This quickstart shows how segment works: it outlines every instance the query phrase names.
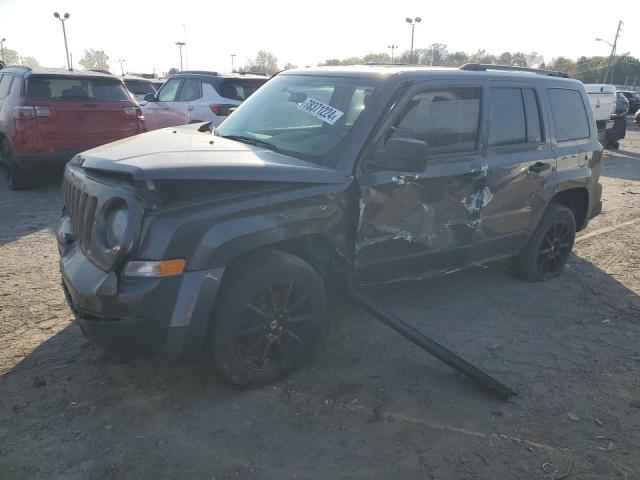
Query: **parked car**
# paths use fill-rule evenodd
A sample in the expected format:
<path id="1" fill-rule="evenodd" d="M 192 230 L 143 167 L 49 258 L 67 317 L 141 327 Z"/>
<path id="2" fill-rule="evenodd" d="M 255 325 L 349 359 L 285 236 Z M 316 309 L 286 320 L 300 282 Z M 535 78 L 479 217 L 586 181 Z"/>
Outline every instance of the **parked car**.
<path id="1" fill-rule="evenodd" d="M 629 114 L 635 114 L 640 108 L 640 96 L 637 92 L 631 91 L 620 91 L 625 96 L 629 103 Z"/>
<path id="2" fill-rule="evenodd" d="M 27 188 L 31 183 L 33 173 L 39 170 L 62 166 L 76 154 L 87 149 L 137 134 L 145 130 L 143 117 L 139 105 L 131 98 L 121 79 L 106 74 L 91 72 L 71 72 L 64 70 L 35 70 L 22 66 L 11 66 L 0 71 L 0 159 L 8 175 L 10 187 L 14 189 Z"/>
<path id="3" fill-rule="evenodd" d="M 617 104 L 616 88 L 614 85 L 602 84 L 584 84 L 585 88 L 588 94 L 591 106 L 597 127 L 600 141 L 604 144 L 607 130 L 611 130 L 615 124 L 611 117 L 615 112 Z"/>
<path id="4" fill-rule="evenodd" d="M 156 79 L 154 80 L 152 80 L 153 85 L 157 92 L 162 86 L 163 86 L 165 82 L 164 80 Z"/>
<path id="5" fill-rule="evenodd" d="M 122 77 L 126 87 L 129 91 L 140 104 L 145 103 L 144 97 L 148 94 L 155 94 L 157 90 L 156 89 L 152 81 L 141 77 L 129 76 Z"/>
<path id="6" fill-rule="evenodd" d="M 625 138 L 626 134 L 627 115 L 629 110 L 629 103 L 625 96 L 620 92 L 616 92 L 616 104 L 615 113 L 610 117 L 614 124 L 610 128 L 606 130 L 604 146 L 612 149 L 618 149 L 620 145 L 619 141 Z"/>
<path id="7" fill-rule="evenodd" d="M 156 352 L 174 359 L 192 358 L 204 351 L 225 379 L 244 387 L 271 382 L 289 373 L 310 353 L 324 322 L 327 290 L 340 276 L 355 284 L 373 284 L 439 275 L 500 258 L 509 258 L 514 270 L 526 281 L 543 281 L 559 276 L 571 252 L 575 236 L 601 209 L 601 175 L 603 153 L 583 83 L 542 70 L 492 71 L 512 68 L 475 64 L 458 70 L 400 66 L 357 66 L 291 70 L 276 75 L 215 129 L 214 122 L 155 131 L 81 153 L 67 166 L 63 186 L 65 208 L 57 232 L 64 291 L 81 328 L 88 337 L 111 348 Z"/>
<path id="8" fill-rule="evenodd" d="M 222 75 L 215 72 L 193 71 L 185 71 L 172 76 L 155 95 L 149 94 L 144 98 L 148 103 L 142 107 L 149 130 L 198 122 L 211 121 L 217 126 L 229 115 L 230 109 L 235 108 L 250 96 L 263 84 L 269 79 L 265 76 L 236 74 Z"/>
<path id="9" fill-rule="evenodd" d="M 640 124 L 640 110 L 637 110 L 634 117 L 634 123 L 639 124 Z"/>

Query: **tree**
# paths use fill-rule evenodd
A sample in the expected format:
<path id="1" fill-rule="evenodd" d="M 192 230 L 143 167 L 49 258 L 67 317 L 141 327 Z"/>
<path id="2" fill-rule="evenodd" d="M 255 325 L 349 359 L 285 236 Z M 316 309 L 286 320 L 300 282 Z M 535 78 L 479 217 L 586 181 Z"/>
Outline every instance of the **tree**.
<path id="1" fill-rule="evenodd" d="M 476 63 L 495 64 L 497 59 L 494 55 L 488 54 L 485 50 L 481 49 L 471 55 L 469 61 L 472 63 Z"/>
<path id="2" fill-rule="evenodd" d="M 385 53 L 371 53 L 364 56 L 361 63 L 391 63 L 391 58 L 389 54 Z"/>
<path id="3" fill-rule="evenodd" d="M 279 70 L 277 62 L 279 62 L 273 53 L 262 50 L 261 49 L 253 60 L 248 60 L 244 68 L 244 71 L 252 73 L 263 73 L 271 75 L 277 73 Z"/>
<path id="4" fill-rule="evenodd" d="M 102 70 L 109 71 L 109 64 L 108 62 L 109 58 L 103 50 L 97 50 L 92 49 L 88 50 L 85 50 L 83 58 L 78 63 L 86 70 Z"/>
<path id="5" fill-rule="evenodd" d="M 18 64 L 19 62 L 19 56 L 17 51 L 12 49 L 4 48 L 4 61 L 7 65 L 11 65 Z"/>
<path id="6" fill-rule="evenodd" d="M 555 57 L 547 64 L 543 66 L 548 69 L 553 70 L 564 72 L 568 74 L 572 77 L 575 77 L 577 72 L 577 66 L 575 61 L 571 59 L 564 57 Z"/>
<path id="7" fill-rule="evenodd" d="M 31 68 L 35 68 L 40 66 L 39 62 L 38 61 L 35 57 L 31 56 L 26 56 L 22 58 L 22 64 Z"/>
<path id="8" fill-rule="evenodd" d="M 318 64 L 318 66 L 336 66 L 341 65 L 341 60 L 335 58 L 333 59 L 329 59 L 324 62 Z"/>
<path id="9" fill-rule="evenodd" d="M 173 67 L 169 69 L 167 73 L 167 76 L 172 76 L 178 73 L 180 69 Z"/>
<path id="10" fill-rule="evenodd" d="M 418 50 L 414 52 L 414 56 L 417 60 L 416 63 L 428 65 L 439 66 L 445 65 L 448 54 L 447 44 L 435 43 L 430 45 L 425 49 Z"/>
<path id="11" fill-rule="evenodd" d="M 455 52 L 451 54 L 448 54 L 445 60 L 445 65 L 452 67 L 458 67 L 470 62 L 469 61 L 469 56 L 465 52 L 459 51 L 460 52 Z"/>
<path id="12" fill-rule="evenodd" d="M 286 63 L 283 68 L 283 70 L 295 69 L 299 67 L 298 66 L 294 64 L 290 63 Z"/>

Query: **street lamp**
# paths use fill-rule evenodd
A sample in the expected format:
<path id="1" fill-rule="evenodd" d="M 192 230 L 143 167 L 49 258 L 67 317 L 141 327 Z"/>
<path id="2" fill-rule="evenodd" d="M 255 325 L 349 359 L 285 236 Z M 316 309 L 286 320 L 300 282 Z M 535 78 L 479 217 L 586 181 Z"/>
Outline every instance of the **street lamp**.
<path id="1" fill-rule="evenodd" d="M 412 26 L 411 33 L 411 44 L 410 55 L 410 59 L 409 63 L 412 64 L 413 62 L 413 57 L 414 35 L 414 29 L 416 24 L 420 23 L 422 19 L 419 17 L 415 17 L 412 21 L 412 19 L 408 17 L 404 20 Z"/>
<path id="2" fill-rule="evenodd" d="M 232 74 L 235 70 L 234 65 L 234 59 L 236 55 L 234 54 L 232 54 L 230 55 L 231 59 L 231 64 L 232 68 L 231 70 Z"/>
<path id="3" fill-rule="evenodd" d="M 5 61 L 4 50 L 4 49 L 3 45 L 6 40 L 6 38 L 1 38 L 0 41 L 0 48 L 1 58 L 3 62 Z"/>
<path id="4" fill-rule="evenodd" d="M 182 51 L 182 47 L 186 45 L 186 43 L 185 42 L 181 42 L 177 41 L 179 42 L 175 42 L 175 45 L 179 47 L 180 55 L 180 69 L 182 72 L 183 68 L 183 62 Z"/>
<path id="5" fill-rule="evenodd" d="M 121 69 L 121 73 L 123 77 L 125 75 L 123 67 L 123 63 L 126 61 L 123 59 L 119 59 L 118 62 L 120 63 Z"/>
<path id="6" fill-rule="evenodd" d="M 386 47 L 389 48 L 391 51 L 391 62 L 393 65 L 394 61 L 394 50 L 398 48 L 398 46 L 393 44 Z"/>
<path id="7" fill-rule="evenodd" d="M 70 61 L 67 41 L 65 25 L 65 21 L 70 17 L 70 13 L 66 13 L 61 17 L 59 13 L 58 12 L 54 12 L 54 17 L 61 21 L 65 45 L 66 57 L 68 68 L 70 72 L 72 70 Z"/>

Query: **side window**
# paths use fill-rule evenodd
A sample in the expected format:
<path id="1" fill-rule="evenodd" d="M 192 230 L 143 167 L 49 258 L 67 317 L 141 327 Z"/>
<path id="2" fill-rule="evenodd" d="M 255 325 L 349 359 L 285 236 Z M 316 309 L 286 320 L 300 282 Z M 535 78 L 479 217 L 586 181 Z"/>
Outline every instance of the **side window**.
<path id="1" fill-rule="evenodd" d="M 13 76 L 8 74 L 4 74 L 6 75 L 0 75 L 0 99 L 4 98 L 5 97 L 9 94 L 13 78 Z"/>
<path id="2" fill-rule="evenodd" d="M 183 84 L 179 94 L 178 101 L 193 101 L 202 98 L 202 87 L 201 80 L 194 78 L 186 78 L 183 82 Z"/>
<path id="3" fill-rule="evenodd" d="M 534 89 L 526 88 L 522 90 L 525 108 L 527 137 L 527 143 L 538 143 L 542 141 L 542 137 L 541 118 L 536 93 Z"/>
<path id="4" fill-rule="evenodd" d="M 590 137 L 590 131 L 587 113 L 580 93 L 576 90 L 555 88 L 548 90 L 549 101 L 551 106 L 551 112 L 553 120 L 556 140 L 559 142 L 582 139 Z"/>
<path id="5" fill-rule="evenodd" d="M 489 113 L 489 146 L 499 146 L 523 144 L 527 144 L 527 137 L 524 106 L 521 89 L 519 88 L 490 88 Z"/>
<path id="6" fill-rule="evenodd" d="M 418 93 L 410 100 L 398 122 L 394 125 L 392 137 L 399 137 L 412 138 L 428 142 L 432 155 L 475 151 L 477 145 L 480 105 L 482 94 L 482 89 L 478 87 L 467 87 L 463 88 L 446 88 L 430 90 Z"/>
<path id="7" fill-rule="evenodd" d="M 164 102 L 171 102 L 175 101 L 178 88 L 180 84 L 181 79 L 171 79 L 167 81 L 159 91 L 158 100 Z"/>

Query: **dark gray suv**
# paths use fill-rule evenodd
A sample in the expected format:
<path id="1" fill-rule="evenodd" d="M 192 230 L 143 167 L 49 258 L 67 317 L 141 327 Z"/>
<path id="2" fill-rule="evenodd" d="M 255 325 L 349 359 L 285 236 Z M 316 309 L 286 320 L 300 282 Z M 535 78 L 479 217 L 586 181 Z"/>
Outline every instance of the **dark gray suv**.
<path id="1" fill-rule="evenodd" d="M 528 281 L 548 280 L 560 274 L 572 249 L 576 232 L 601 210 L 602 149 L 583 85 L 554 71 L 502 71 L 504 67 L 477 64 L 455 69 L 396 66 L 362 66 L 291 70 L 273 77 L 217 128 L 205 123 L 155 131 L 81 153 L 67 167 L 63 184 L 64 210 L 57 234 L 63 286 L 81 328 L 89 338 L 112 348 L 158 353 L 178 360 L 205 353 L 225 378 L 244 387 L 271 382 L 287 374 L 308 355 L 324 324 L 326 292 L 335 275 L 355 284 L 373 284 L 442 274 L 500 258 L 509 258 L 517 275 Z"/>

